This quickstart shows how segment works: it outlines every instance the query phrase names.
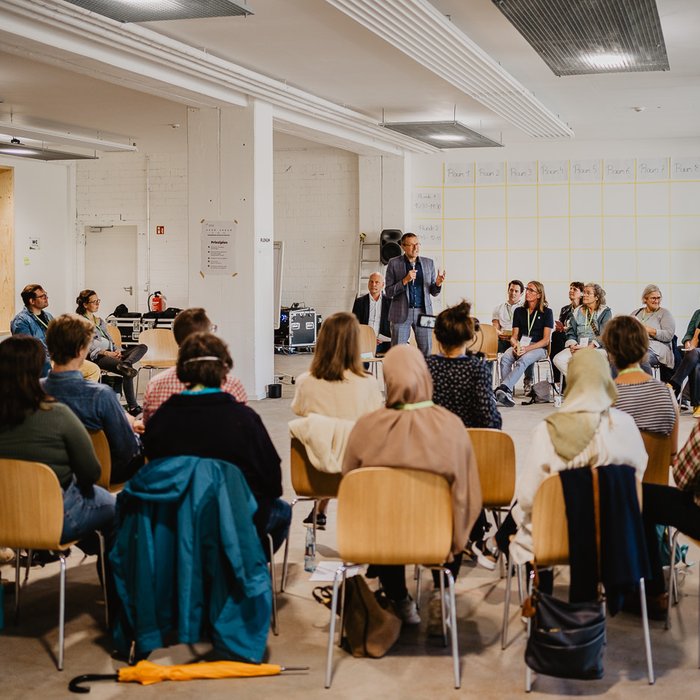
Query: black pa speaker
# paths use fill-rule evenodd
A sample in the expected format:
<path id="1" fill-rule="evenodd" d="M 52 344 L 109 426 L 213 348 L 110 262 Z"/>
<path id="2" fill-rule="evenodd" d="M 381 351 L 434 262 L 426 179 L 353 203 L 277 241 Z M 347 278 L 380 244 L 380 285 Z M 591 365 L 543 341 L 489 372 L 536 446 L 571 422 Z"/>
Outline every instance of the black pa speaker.
<path id="1" fill-rule="evenodd" d="M 387 264 L 389 260 L 402 254 L 402 249 L 400 244 L 400 240 L 402 236 L 401 230 L 393 229 L 384 229 L 380 235 L 380 260 L 382 264 Z"/>

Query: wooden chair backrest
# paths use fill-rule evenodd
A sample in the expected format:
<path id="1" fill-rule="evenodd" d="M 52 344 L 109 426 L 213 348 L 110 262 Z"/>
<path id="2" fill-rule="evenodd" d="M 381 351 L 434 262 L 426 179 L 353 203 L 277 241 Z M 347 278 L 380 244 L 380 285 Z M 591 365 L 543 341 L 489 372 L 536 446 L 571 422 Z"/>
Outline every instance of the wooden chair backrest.
<path id="1" fill-rule="evenodd" d="M 558 474 L 553 474 L 544 480 L 537 491 L 533 502 L 532 521 L 533 549 L 537 563 L 542 566 L 561 564 L 567 564 L 569 559 L 568 528 L 562 484 Z"/>
<path id="2" fill-rule="evenodd" d="M 432 333 L 432 339 L 431 354 L 444 354 L 443 349 L 436 336 L 435 330 L 433 328 Z"/>
<path id="3" fill-rule="evenodd" d="M 376 350 L 376 334 L 373 327 L 364 324 L 360 324 L 360 333 L 359 337 L 360 353 L 362 355 L 374 357 Z"/>
<path id="4" fill-rule="evenodd" d="M 354 470 L 343 477 L 338 494 L 337 527 L 337 541 L 339 554 L 344 561 L 365 562 L 380 564 L 442 564 L 447 558 L 451 548 L 452 536 L 452 513 L 450 489 L 445 477 L 430 472 L 408 469 L 381 467 L 367 467 Z"/>
<path id="5" fill-rule="evenodd" d="M 648 456 L 648 461 L 646 470 L 644 474 L 643 481 L 645 483 L 657 484 L 667 486 L 669 483 L 669 475 L 672 458 L 672 449 L 673 439 L 671 435 L 667 436 L 656 433 L 641 431 L 641 433 Z"/>
<path id="6" fill-rule="evenodd" d="M 569 559 L 568 528 L 563 490 L 562 484 L 558 474 L 552 474 L 543 481 L 536 493 L 533 504 L 532 519 L 533 550 L 538 565 L 545 566 L 567 564 Z M 637 496 L 641 506 L 641 482 L 637 482 Z"/>
<path id="7" fill-rule="evenodd" d="M 149 329 L 142 331 L 139 335 L 139 343 L 147 345 L 148 350 L 145 356 L 141 359 L 140 364 L 145 367 L 149 366 L 156 367 L 168 367 L 173 366 L 177 363 L 178 347 L 172 330 L 160 328 L 162 329 Z"/>
<path id="8" fill-rule="evenodd" d="M 294 490 L 298 496 L 310 498 L 336 498 L 342 475 L 334 474 L 320 471 L 313 466 L 308 458 L 306 450 L 302 442 L 296 438 L 292 437 L 290 451 L 290 463 L 291 479 Z"/>
<path id="9" fill-rule="evenodd" d="M 472 340 L 467 343 L 466 350 L 469 352 L 477 353 L 478 352 L 483 352 L 484 340 L 484 335 L 481 327 L 476 331 Z"/>
<path id="10" fill-rule="evenodd" d="M 470 438 L 475 455 L 480 479 L 484 508 L 508 507 L 512 501 L 515 488 L 516 462 L 514 442 L 510 435 L 500 430 L 484 428 L 466 428 L 467 432 Z"/>
<path id="11" fill-rule="evenodd" d="M 0 459 L 0 542 L 4 546 L 12 548 L 37 549 L 60 549 L 64 515 L 62 491 L 57 476 L 51 468 L 41 463 L 20 460 Z"/>
<path id="12" fill-rule="evenodd" d="M 88 430 L 96 454 L 101 467 L 101 475 L 97 485 L 109 490 L 110 486 L 111 472 L 112 469 L 110 447 L 106 435 L 103 430 Z"/>
<path id="13" fill-rule="evenodd" d="M 486 356 L 489 359 L 496 359 L 498 354 L 498 332 L 494 326 L 490 324 L 484 324 L 479 326 L 483 338 L 483 342 L 481 350 Z"/>
<path id="14" fill-rule="evenodd" d="M 118 349 L 122 347 L 122 337 L 120 329 L 116 326 L 109 324 L 108 323 L 107 327 L 111 338 L 113 342 Z"/>

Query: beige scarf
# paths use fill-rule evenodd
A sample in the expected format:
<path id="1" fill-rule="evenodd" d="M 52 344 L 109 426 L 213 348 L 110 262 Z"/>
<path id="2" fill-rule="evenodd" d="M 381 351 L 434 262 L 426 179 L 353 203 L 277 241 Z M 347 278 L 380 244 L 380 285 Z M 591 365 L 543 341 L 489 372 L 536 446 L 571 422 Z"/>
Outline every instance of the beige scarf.
<path id="1" fill-rule="evenodd" d="M 611 376 L 609 365 L 604 354 L 592 348 L 584 348 L 575 353 L 568 367 L 567 384 L 562 408 L 545 419 L 551 441 L 556 452 L 564 461 L 568 462 L 585 449 L 592 439 L 600 423 L 602 417 L 617 400 L 617 390 Z"/>

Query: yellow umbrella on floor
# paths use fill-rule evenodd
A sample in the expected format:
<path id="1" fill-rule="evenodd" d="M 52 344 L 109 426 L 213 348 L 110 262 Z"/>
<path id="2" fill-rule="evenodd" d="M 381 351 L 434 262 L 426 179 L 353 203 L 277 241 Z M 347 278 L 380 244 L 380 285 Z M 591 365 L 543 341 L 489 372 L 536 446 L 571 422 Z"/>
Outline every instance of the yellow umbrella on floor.
<path id="1" fill-rule="evenodd" d="M 77 693 L 87 693 L 90 689 L 80 684 L 90 681 L 99 680 L 113 680 L 119 682 L 137 682 L 143 685 L 148 685 L 167 680 L 183 681 L 187 680 L 204 679 L 232 678 L 277 675 L 285 671 L 295 671 L 308 670 L 309 667 L 286 667 L 274 664 L 253 664 L 229 661 L 206 662 L 165 666 L 142 660 L 134 666 L 129 666 L 119 669 L 116 674 L 86 674 L 73 678 L 69 684 L 69 691 Z"/>

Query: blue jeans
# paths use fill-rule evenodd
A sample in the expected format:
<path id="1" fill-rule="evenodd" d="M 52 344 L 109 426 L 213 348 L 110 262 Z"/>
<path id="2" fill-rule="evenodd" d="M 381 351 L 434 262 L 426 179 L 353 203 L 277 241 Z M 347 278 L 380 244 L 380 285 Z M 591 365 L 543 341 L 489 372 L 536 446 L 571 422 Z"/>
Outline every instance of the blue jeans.
<path id="1" fill-rule="evenodd" d="M 266 524 L 266 534 L 272 535 L 273 545 L 273 550 L 276 552 L 285 540 L 288 534 L 292 515 L 292 510 L 290 504 L 282 499 L 277 498 L 271 502 L 268 520 Z M 267 553 L 268 548 L 266 541 L 263 545 L 263 551 Z"/>
<path id="2" fill-rule="evenodd" d="M 432 345 L 432 329 L 428 328 L 419 327 L 417 323 L 419 316 L 425 312 L 421 309 L 415 308 L 409 308 L 406 320 L 402 323 L 391 323 L 391 345 L 408 344 L 410 335 L 410 329 L 413 328 L 419 350 L 426 356 L 430 354 Z"/>
<path id="3" fill-rule="evenodd" d="M 104 489 L 98 486 L 91 486 L 83 494 L 74 480 L 65 490 L 63 495 L 64 511 L 64 521 L 61 542 L 80 540 L 97 530 L 103 531 L 107 543 L 111 543 L 115 517 L 115 509 L 116 497 Z"/>
<path id="4" fill-rule="evenodd" d="M 516 358 L 512 346 L 501 358 L 500 362 L 501 378 L 501 385 L 504 385 L 512 392 L 516 384 L 527 368 L 539 360 L 547 358 L 547 348 L 540 348 L 527 352 L 519 358 Z"/>

